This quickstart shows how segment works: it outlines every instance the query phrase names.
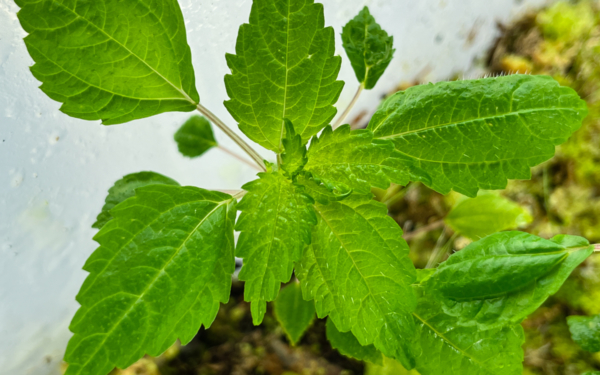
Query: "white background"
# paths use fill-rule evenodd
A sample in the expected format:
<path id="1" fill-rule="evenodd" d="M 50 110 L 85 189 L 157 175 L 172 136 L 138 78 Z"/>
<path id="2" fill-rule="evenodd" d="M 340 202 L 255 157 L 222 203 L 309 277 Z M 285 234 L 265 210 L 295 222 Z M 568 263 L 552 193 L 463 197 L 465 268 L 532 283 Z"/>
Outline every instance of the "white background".
<path id="1" fill-rule="evenodd" d="M 190 114 L 170 113 L 111 127 L 68 117 L 59 111 L 60 104 L 43 95 L 28 68 L 33 63 L 22 40 L 25 35 L 16 18 L 18 7 L 10 0 L 0 0 L 0 375 L 56 374 L 69 336 L 68 323 L 78 306 L 74 298 L 86 274 L 80 267 L 95 248 L 92 238 L 96 231 L 90 227 L 103 204 L 107 189 L 124 174 L 145 170 L 156 171 L 175 179 L 183 185 L 195 185 L 210 189 L 235 189 L 253 178 L 255 171 L 215 148 L 201 158 L 190 160 L 179 155 L 171 135 Z M 402 81 L 445 79 L 455 74 L 471 72 L 497 36 L 496 22 L 506 22 L 529 9 L 544 4 L 544 0 L 324 0 L 326 23 L 336 29 L 338 53 L 344 60 L 340 76 L 347 83 L 338 103 L 342 108 L 349 102 L 357 86 L 354 75 L 342 49 L 339 35 L 342 26 L 367 4 L 379 23 L 394 36 L 396 51 L 395 58 L 374 90 L 363 94 L 353 113 L 374 109 L 383 94 L 393 89 Z M 187 28 L 201 101 L 232 127 L 236 125 L 221 103 L 227 98 L 222 77 L 228 73 L 224 56 L 225 52 L 233 52 L 238 26 L 248 20 L 251 0 L 180 0 Z M 217 130 L 218 141 L 236 152 L 236 146 Z M 268 152 L 260 150 L 267 158 L 272 159 Z"/>

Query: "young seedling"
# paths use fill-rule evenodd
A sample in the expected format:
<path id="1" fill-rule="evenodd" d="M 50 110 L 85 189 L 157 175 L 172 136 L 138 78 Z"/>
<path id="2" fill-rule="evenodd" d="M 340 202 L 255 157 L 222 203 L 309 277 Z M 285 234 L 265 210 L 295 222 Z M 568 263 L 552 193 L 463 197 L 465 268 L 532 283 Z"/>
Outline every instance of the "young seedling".
<path id="1" fill-rule="evenodd" d="M 96 224 L 98 247 L 83 267 L 89 274 L 76 298 L 81 305 L 70 326 L 73 335 L 66 350 L 67 375 L 106 375 L 115 367 L 126 368 L 145 354 L 159 355 L 178 339 L 186 345 L 202 327 L 210 327 L 222 302 L 228 302 L 236 255 L 245 261 L 238 277 L 245 282 L 245 300 L 250 302 L 254 324 L 261 324 L 268 302 L 276 300 L 282 283 L 289 282 L 294 271 L 301 284 L 287 286 L 275 310 L 291 340 L 296 342 L 312 319 L 311 305 L 319 318 L 328 317 L 327 334 L 333 345 L 345 354 L 381 364 L 383 356 L 395 358 L 407 369 L 417 368 L 421 374 L 522 374 L 523 332 L 519 323 L 558 289 L 572 270 L 594 251 L 581 237 L 559 236 L 546 240 L 523 232 L 501 232 L 487 236 L 451 256 L 436 269 L 415 271 L 401 228 L 387 214 L 386 206 L 372 199 L 371 189 L 418 181 L 443 194 L 453 191 L 475 198 L 479 189 L 503 189 L 509 179 L 530 179 L 530 168 L 554 156 L 554 149 L 578 129 L 587 112 L 585 104 L 571 88 L 562 87 L 550 77 L 518 75 L 416 86 L 388 97 L 378 109 L 365 130 L 352 130 L 342 123 L 349 108 L 330 126 L 337 112 L 335 105 L 344 84 L 337 79 L 342 57 L 335 56 L 334 29 L 324 26 L 323 6 L 310 0 L 254 0 L 248 23 L 240 26 L 235 53 L 225 55 L 231 74 L 224 77 L 229 99 L 224 104 L 246 137 L 276 154 L 276 164 L 265 162 L 253 148 L 200 103 L 182 12 L 176 0 L 94 1 L 16 0 L 21 9 L 17 16 L 28 35 L 24 41 L 35 63 L 30 69 L 50 98 L 62 103 L 61 112 L 74 117 L 114 125 L 171 111 L 199 111 L 206 118 L 193 118 L 174 136 L 183 154 L 194 158 L 216 144 L 209 121 L 231 137 L 262 172 L 233 195 L 180 184 L 150 171 L 127 175 L 112 187 Z M 362 89 L 371 89 L 382 76 L 393 55 L 393 41 L 365 8 L 343 28 L 342 40 L 360 85 L 353 105 Z M 301 319 L 289 319 L 288 303 L 302 305 Z M 233 230 L 241 232 L 236 244 Z M 450 219 L 449 225 L 464 225 Z"/>

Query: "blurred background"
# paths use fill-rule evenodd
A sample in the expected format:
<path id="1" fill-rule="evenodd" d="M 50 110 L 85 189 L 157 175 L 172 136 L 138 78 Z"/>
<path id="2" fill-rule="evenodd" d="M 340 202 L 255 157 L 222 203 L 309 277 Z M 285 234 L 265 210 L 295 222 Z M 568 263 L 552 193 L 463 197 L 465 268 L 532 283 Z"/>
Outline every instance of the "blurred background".
<path id="1" fill-rule="evenodd" d="M 551 75 L 564 85 L 573 87 L 588 103 L 590 114 L 581 129 L 559 149 L 553 159 L 534 169 L 532 181 L 511 181 L 503 193 L 485 193 L 471 202 L 458 194 L 442 196 L 417 183 L 376 192 L 377 198 L 387 204 L 392 217 L 404 228 L 415 265 L 424 268 L 434 253 L 437 260 L 467 245 L 483 229 L 466 226 L 460 217 L 486 202 L 491 211 L 481 213 L 495 230 L 518 228 L 548 238 L 559 233 L 582 235 L 594 244 L 600 241 L 600 1 L 487 0 L 324 0 L 326 24 L 335 27 L 337 48 L 344 61 L 339 77 L 347 82 L 337 107 L 344 108 L 352 98 L 357 84 L 338 37 L 342 26 L 366 4 L 382 27 L 394 36 L 396 56 L 375 89 L 364 93 L 348 118 L 354 128 L 365 127 L 381 99 L 394 92 L 422 82 L 480 77 L 487 74 L 523 73 Z M 170 113 L 107 128 L 98 123 L 72 119 L 57 110 L 61 106 L 44 95 L 27 68 L 33 64 L 21 39 L 26 35 L 16 19 L 17 6 L 11 0 L 0 0 L 0 177 L 0 300 L 0 375 L 61 374 L 63 353 L 70 335 L 67 326 L 78 306 L 74 298 L 86 274 L 80 267 L 95 248 L 91 226 L 104 201 L 108 188 L 125 174 L 152 169 L 185 184 L 211 189 L 236 189 L 253 178 L 255 171 L 215 148 L 201 158 L 191 160 L 179 155 L 172 135 L 190 114 Z M 325 323 L 317 319 L 296 347 L 290 345 L 270 310 L 262 326 L 253 327 L 248 304 L 244 303 L 241 282 L 233 285 L 231 301 L 221 309 L 215 323 L 184 348 L 176 344 L 159 358 L 144 358 L 127 370 L 115 370 L 114 375 L 279 374 L 414 374 L 388 359 L 379 367 L 346 358 L 333 349 L 325 338 Z M 565 316 L 600 314 L 600 258 L 593 256 L 575 271 L 560 291 L 526 321 L 525 374 L 578 374 L 600 368 L 600 354 L 585 353 L 571 340 Z M 223 54 L 233 52 L 238 26 L 248 19 L 251 0 L 180 0 L 195 66 L 197 85 L 203 104 L 232 126 L 234 122 L 221 103 L 226 97 L 222 76 L 228 73 Z M 217 131 L 218 142 L 235 151 L 235 144 Z M 273 157 L 261 150 L 267 160 Z"/>

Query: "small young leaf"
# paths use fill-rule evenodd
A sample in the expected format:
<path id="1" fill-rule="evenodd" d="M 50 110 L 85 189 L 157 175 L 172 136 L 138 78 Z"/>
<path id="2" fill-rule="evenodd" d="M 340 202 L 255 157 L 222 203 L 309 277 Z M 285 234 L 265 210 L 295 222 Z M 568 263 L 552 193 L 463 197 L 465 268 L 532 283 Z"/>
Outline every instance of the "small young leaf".
<path id="1" fill-rule="evenodd" d="M 589 352 L 600 352 L 600 313 L 599 315 L 589 316 L 569 316 L 567 320 L 573 340 L 579 344 L 583 349 Z"/>
<path id="2" fill-rule="evenodd" d="M 238 206 L 241 213 L 236 225 L 236 231 L 241 231 L 236 248 L 236 256 L 245 259 L 238 278 L 245 282 L 245 300 L 251 302 L 251 309 L 254 325 L 261 324 L 266 310 L 266 302 L 276 300 L 281 284 L 290 281 L 294 263 L 300 260 L 303 248 L 310 243 L 312 226 L 317 222 L 312 206 L 313 199 L 279 172 L 270 171 L 266 173 L 258 173 L 259 178 L 241 187 L 248 192 L 242 199 Z"/>
<path id="3" fill-rule="evenodd" d="M 456 232 L 473 240 L 477 240 L 491 234 L 509 229 L 515 229 L 531 222 L 533 217 L 522 207 L 506 198 L 492 194 L 486 194 L 473 198 L 463 200 L 456 205 L 444 219 L 445 223 L 449 226 Z"/>
<path id="4" fill-rule="evenodd" d="M 374 134 L 376 139 L 385 139 L 393 142 L 397 151 L 405 156 L 406 160 L 425 171 L 433 180 L 426 185 L 443 194 L 448 193 L 451 189 L 471 197 L 475 197 L 478 189 L 501 189 L 505 187 L 508 179 L 530 179 L 530 168 L 552 157 L 556 146 L 566 141 L 574 131 L 578 129 L 587 113 L 586 103 L 570 88 L 561 86 L 549 76 L 513 75 L 509 76 L 467 81 L 442 82 L 435 84 L 416 86 L 390 96 L 379 108 L 373 116 L 368 127 Z"/>
<path id="5" fill-rule="evenodd" d="M 326 325 L 326 335 L 332 347 L 344 355 L 359 360 L 381 365 L 383 364 L 383 356 L 372 344 L 364 346 L 360 344 L 354 335 L 350 332 L 340 332 L 335 326 L 332 320 L 328 318 Z"/>
<path id="6" fill-rule="evenodd" d="M 584 238 L 573 236 L 557 236 L 549 241 L 530 234 L 521 232 L 501 232 L 472 243 L 462 250 L 450 256 L 446 262 L 442 263 L 425 284 L 427 293 L 440 297 L 445 312 L 458 318 L 458 324 L 469 326 L 476 325 L 483 329 L 501 326 L 510 323 L 519 323 L 542 304 L 551 295 L 557 291 L 576 266 L 585 260 L 594 250 Z"/>
<path id="7" fill-rule="evenodd" d="M 300 284 L 296 282 L 292 282 L 281 289 L 277 298 L 274 302 L 274 308 L 276 317 L 293 346 L 296 345 L 305 332 L 309 327 L 316 316 L 314 305 L 311 301 L 306 301 L 303 299 Z"/>
<path id="8" fill-rule="evenodd" d="M 350 125 L 342 125 L 334 131 L 330 126 L 325 128 L 320 137 L 313 138 L 307 154 L 308 161 L 304 169 L 320 180 L 326 185 L 333 186 L 340 184 L 344 184 L 359 193 L 368 194 L 372 186 L 382 188 L 388 188 L 390 181 L 403 185 L 407 184 L 411 180 L 416 179 L 414 171 L 408 163 L 397 162 L 393 144 L 387 141 L 373 139 L 373 134 L 368 130 L 350 130 Z"/>
<path id="9" fill-rule="evenodd" d="M 108 195 L 105 199 L 105 203 L 100 213 L 97 217 L 96 222 L 91 226 L 94 228 L 101 229 L 108 221 L 112 219 L 110 212 L 111 209 L 128 198 L 133 197 L 136 189 L 145 186 L 155 184 L 162 184 L 180 186 L 177 182 L 169 178 L 154 172 L 146 171 L 126 175 L 115 183 L 108 191 Z"/>
<path id="10" fill-rule="evenodd" d="M 366 363 L 366 366 L 364 375 L 421 375 L 415 370 L 407 370 L 397 361 L 387 357 L 383 356 L 383 362 L 382 366 L 370 363 Z"/>
<path id="11" fill-rule="evenodd" d="M 342 201 L 314 205 L 319 223 L 313 229 L 311 246 L 306 247 L 301 262 L 296 268 L 296 275 L 300 279 L 305 299 L 314 299 L 317 315 L 322 318 L 328 315 L 342 333 L 351 330 L 362 346 L 372 344 L 385 355 L 399 360 L 408 368 L 414 367 L 414 358 L 417 354 L 412 344 L 415 337 L 415 328 L 411 313 L 417 304 L 411 285 L 416 279 L 414 266 L 408 257 L 409 248 L 402 238 L 402 231 L 394 220 L 387 215 L 386 205 L 373 200 L 368 196 L 352 195 Z"/>
<path id="12" fill-rule="evenodd" d="M 343 46 L 347 54 L 358 80 L 366 90 L 373 88 L 389 64 L 393 57 L 393 37 L 388 35 L 386 31 L 382 30 L 380 26 L 370 13 L 368 7 L 365 6 L 354 19 L 350 20 L 343 28 L 342 36 Z"/>
<path id="13" fill-rule="evenodd" d="M 525 340 L 523 328 L 517 324 L 486 330 L 481 330 L 476 327 L 463 327 L 457 324 L 456 318 L 444 314 L 438 302 L 431 298 L 424 297 L 419 299 L 419 304 L 414 314 L 420 337 L 419 342 L 423 354 L 417 358 L 416 368 L 421 375 L 521 375 L 523 371 L 523 351 L 521 347 Z"/>
<path id="14" fill-rule="evenodd" d="M 339 184 L 330 188 L 320 183 L 320 181 L 316 181 L 309 173 L 303 173 L 297 176 L 295 183 L 303 187 L 307 194 L 311 196 L 316 201 L 322 204 L 326 204 L 331 201 L 335 201 L 344 199 L 352 193 L 353 190 L 342 184 Z"/>
<path id="15" fill-rule="evenodd" d="M 16 0 L 21 9 L 18 14 L 21 25 L 29 35 L 25 39 L 26 46 L 35 63 L 31 68 L 32 74 L 42 82 L 41 88 L 50 98 L 63 103 L 60 110 L 70 116 L 87 120 L 102 120 L 105 125 L 118 124 L 170 111 L 193 111 L 200 99 L 196 89 L 190 49 L 187 43 L 185 23 L 177 0 L 154 1 L 146 0 L 121 2 L 101 0 L 86 3 L 48 0 Z"/>
<path id="16" fill-rule="evenodd" d="M 326 126 L 336 113 L 335 104 L 343 87 L 343 82 L 336 80 L 341 64 L 341 58 L 335 55 L 334 32 L 331 27 L 324 28 L 323 6 L 311 0 L 254 0 L 248 24 L 243 24 L 239 30 L 236 46 L 236 55 L 227 54 L 226 59 L 232 74 L 225 77 L 225 83 L 230 100 L 225 102 L 225 106 L 247 136 L 264 147 L 279 153 L 283 152 L 281 141 L 284 135 L 283 119 L 288 118 L 294 125 L 296 133 L 300 134 L 304 143 Z"/>
<path id="17" fill-rule="evenodd" d="M 188 157 L 192 158 L 200 156 L 211 148 L 217 146 L 217 145 L 210 122 L 203 116 L 194 115 L 187 120 L 178 130 L 174 135 L 174 139 L 177 143 L 180 153 Z"/>
<path id="18" fill-rule="evenodd" d="M 87 261 L 84 268 L 89 274 L 76 298 L 81 305 L 69 327 L 74 334 L 67 347 L 65 360 L 69 365 L 65 375 L 106 375 L 115 367 L 126 368 L 145 354 L 156 356 L 161 354 L 179 338 L 184 345 L 195 336 L 201 325 L 210 326 L 216 316 L 220 303 L 228 302 L 232 276 L 235 266 L 233 228 L 236 215 L 235 200 L 229 195 L 197 188 L 165 185 L 152 185 L 138 188 L 135 195 L 110 210 L 114 218 L 107 223 L 94 238 L 100 245 Z"/>
<path id="19" fill-rule="evenodd" d="M 292 123 L 288 119 L 284 119 L 285 123 L 286 133 L 282 141 L 285 152 L 281 155 L 282 163 L 281 168 L 286 172 L 288 176 L 293 177 L 300 171 L 307 162 L 306 155 L 306 147 L 302 144 L 302 140 L 300 136 L 296 134 Z"/>

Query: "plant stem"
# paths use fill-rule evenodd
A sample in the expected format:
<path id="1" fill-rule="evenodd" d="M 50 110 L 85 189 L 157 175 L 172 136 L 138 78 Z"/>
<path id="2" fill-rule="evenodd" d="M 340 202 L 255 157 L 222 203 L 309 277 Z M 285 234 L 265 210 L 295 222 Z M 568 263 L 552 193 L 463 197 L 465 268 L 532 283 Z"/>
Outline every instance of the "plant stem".
<path id="1" fill-rule="evenodd" d="M 445 228 L 441 235 L 431 256 L 425 268 L 432 268 L 438 264 L 443 256 L 447 253 L 447 249 L 451 246 L 458 235 L 459 234 L 455 232 L 442 247 L 441 244 L 446 233 L 446 228 Z"/>
<path id="2" fill-rule="evenodd" d="M 238 191 L 237 193 L 233 194 L 232 195 L 234 199 L 239 199 L 243 197 L 247 192 L 248 191 L 242 190 Z"/>
<path id="3" fill-rule="evenodd" d="M 444 220 L 442 219 L 440 220 L 439 220 L 419 228 L 411 232 L 404 234 L 403 238 L 407 241 L 412 239 L 421 234 L 422 233 L 431 231 L 440 228 L 444 226 Z"/>
<path id="4" fill-rule="evenodd" d="M 234 132 L 223 122 L 219 118 L 206 108 L 200 104 L 197 104 L 197 110 L 204 115 L 213 123 L 218 127 L 243 149 L 251 158 L 255 161 L 262 171 L 266 171 L 263 159 L 259 154 L 240 137 Z"/>
<path id="5" fill-rule="evenodd" d="M 364 88 L 365 87 L 361 84 L 358 88 L 354 96 L 349 104 L 342 114 L 341 114 L 335 122 L 332 127 L 334 129 L 341 125 L 344 120 L 351 110 L 357 101 L 360 95 Z"/>
<path id="6" fill-rule="evenodd" d="M 254 163 L 253 163 L 246 159 L 236 154 L 227 148 L 219 144 L 216 146 L 222 151 L 226 153 L 240 161 L 246 164 L 252 168 L 262 171 L 262 169 Z"/>

